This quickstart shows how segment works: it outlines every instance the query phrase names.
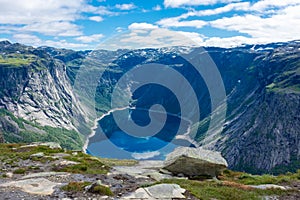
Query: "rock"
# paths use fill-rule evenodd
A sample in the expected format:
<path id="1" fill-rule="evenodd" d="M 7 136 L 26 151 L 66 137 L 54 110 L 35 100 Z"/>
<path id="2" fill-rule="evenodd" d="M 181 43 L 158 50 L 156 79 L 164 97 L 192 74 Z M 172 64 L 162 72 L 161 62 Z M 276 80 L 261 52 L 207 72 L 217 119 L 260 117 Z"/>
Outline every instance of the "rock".
<path id="1" fill-rule="evenodd" d="M 96 182 L 92 183 L 92 184 L 85 187 L 85 191 L 92 193 L 93 193 L 97 192 L 97 188 L 95 187 L 100 186 L 101 186 L 107 189 L 107 191 L 106 191 L 107 193 L 100 193 L 103 195 L 107 195 L 108 192 L 109 193 L 111 193 L 111 191 L 108 185 L 103 184 L 101 180 L 97 180 Z"/>
<path id="2" fill-rule="evenodd" d="M 54 154 L 53 153 L 52 158 L 57 159 L 65 157 L 70 156 L 70 154 L 62 153 L 55 153 L 57 154 Z"/>
<path id="3" fill-rule="evenodd" d="M 39 145 L 43 146 L 47 146 L 52 149 L 62 149 L 62 146 L 61 148 L 60 144 L 53 142 L 48 142 L 46 143 L 40 143 Z"/>
<path id="4" fill-rule="evenodd" d="M 19 188 L 25 192 L 32 194 L 43 195 L 51 195 L 54 191 L 54 187 L 55 187 L 62 184 L 58 183 L 55 183 L 48 180 L 44 178 L 36 178 L 32 179 L 28 179 L 24 180 L 14 181 L 7 183 L 1 184 L 0 187 L 14 187 Z"/>
<path id="5" fill-rule="evenodd" d="M 34 143 L 27 145 L 21 146 L 20 148 L 34 147 L 41 146 L 47 146 L 52 149 L 62 149 L 60 145 L 60 144 L 53 142 L 44 142 L 46 143 L 40 142 L 34 142 Z"/>
<path id="6" fill-rule="evenodd" d="M 156 173 L 160 170 L 159 169 L 163 167 L 163 161 L 140 161 L 137 165 L 131 166 L 119 166 L 113 167 L 113 174 L 127 174 L 132 176 L 136 178 L 148 178 L 147 175 L 151 174 Z"/>
<path id="7" fill-rule="evenodd" d="M 138 189 L 133 193 L 127 196 L 122 198 L 123 199 L 151 199 L 150 195 L 147 192 L 144 188 L 140 188 Z"/>
<path id="8" fill-rule="evenodd" d="M 77 162 L 65 160 L 63 160 L 56 164 L 56 165 L 60 166 L 64 166 L 73 165 L 80 164 Z"/>
<path id="9" fill-rule="evenodd" d="M 64 172 L 41 172 L 39 173 L 35 173 L 29 174 L 25 176 L 24 176 L 20 179 L 26 179 L 39 178 L 43 177 L 58 176 L 67 176 L 71 174 Z"/>
<path id="10" fill-rule="evenodd" d="M 251 185 L 250 187 L 257 189 L 267 190 L 268 189 L 276 189 L 287 190 L 291 188 L 287 187 L 286 187 L 273 184 L 264 184 L 260 185 Z"/>
<path id="11" fill-rule="evenodd" d="M 184 194 L 186 190 L 181 188 L 179 185 L 175 184 L 160 184 L 145 188 L 140 188 L 138 189 L 133 193 L 123 198 L 124 199 L 175 199 L 173 198 L 179 199 L 183 199 L 186 197 L 182 194 Z"/>
<path id="12" fill-rule="evenodd" d="M 158 172 L 151 172 L 153 173 L 144 174 L 146 175 L 152 179 L 156 181 L 160 181 L 164 179 L 168 179 L 173 178 L 172 176 L 164 174 L 162 174 Z"/>
<path id="13" fill-rule="evenodd" d="M 171 153 L 167 157 L 165 161 L 165 165 L 163 168 L 175 174 L 182 174 L 189 177 L 199 177 L 203 176 L 212 178 L 220 175 L 223 170 L 227 168 L 227 163 L 225 159 L 221 155 L 219 152 L 214 151 L 206 150 L 202 148 L 178 147 Z"/>
<path id="14" fill-rule="evenodd" d="M 44 153 L 42 152 L 38 152 L 40 153 L 33 154 L 29 157 L 31 158 L 36 157 L 36 158 L 40 158 L 44 157 Z"/>
<path id="15" fill-rule="evenodd" d="M 277 196 L 265 196 L 264 195 L 263 200 L 279 200 L 279 197 Z"/>
<path id="16" fill-rule="evenodd" d="M 12 178 L 13 177 L 13 173 L 12 172 L 8 172 L 5 174 L 7 178 Z"/>
<path id="17" fill-rule="evenodd" d="M 165 169 L 161 169 L 163 168 L 159 169 L 159 171 L 160 173 L 172 176 L 172 173 Z"/>
<path id="18" fill-rule="evenodd" d="M 187 190 L 181 188 L 179 185 L 175 184 L 158 184 L 160 185 L 156 185 L 149 187 L 145 188 L 145 189 L 150 195 L 150 196 L 158 199 L 171 198 L 184 198 L 186 197 L 182 194 Z"/>

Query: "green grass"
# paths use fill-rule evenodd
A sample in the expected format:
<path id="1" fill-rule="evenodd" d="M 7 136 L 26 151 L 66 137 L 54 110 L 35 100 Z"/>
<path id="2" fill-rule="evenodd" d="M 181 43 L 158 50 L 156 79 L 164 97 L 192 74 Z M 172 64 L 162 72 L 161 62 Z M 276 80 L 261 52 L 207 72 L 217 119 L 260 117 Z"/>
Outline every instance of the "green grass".
<path id="1" fill-rule="evenodd" d="M 70 192 L 82 192 L 84 191 L 86 186 L 88 186 L 92 184 L 91 182 L 71 182 L 66 185 L 60 188 L 62 189 L 62 190 Z M 102 195 L 113 196 L 113 194 L 110 188 L 100 185 L 95 185 L 97 186 L 93 186 L 89 191 L 90 192 L 96 194 Z"/>
<path id="2" fill-rule="evenodd" d="M 13 163 L 21 159 L 23 160 L 30 159 L 30 155 L 37 153 L 42 152 L 46 155 L 44 156 L 48 156 L 54 153 L 58 153 L 65 152 L 61 149 L 50 149 L 50 148 L 46 146 L 28 147 L 20 147 L 25 144 L 0 144 L 0 153 L 1 151 L 0 157 L 0 161 L 3 162 L 9 163 Z M 42 159 L 44 158 L 39 158 Z"/>
<path id="3" fill-rule="evenodd" d="M 25 168 L 20 168 L 15 170 L 12 172 L 15 174 L 25 174 L 26 170 Z"/>
<path id="4" fill-rule="evenodd" d="M 128 166 L 136 164 L 137 162 L 133 160 L 125 160 L 107 159 L 94 157 L 90 155 L 80 152 L 77 153 L 77 155 L 72 155 L 73 151 L 60 149 L 52 149 L 46 146 L 39 146 L 33 147 L 23 146 L 26 144 L 0 144 L 0 164 L 5 162 L 9 166 L 12 168 L 17 168 L 19 161 L 24 160 L 28 160 L 36 162 L 40 162 L 42 164 L 49 164 L 53 171 L 74 173 L 83 174 L 107 174 L 112 166 Z M 61 166 L 50 163 L 58 159 L 52 157 L 58 153 L 62 153 L 69 154 L 69 156 L 65 156 L 63 159 L 76 162 L 79 164 Z M 40 152 L 44 153 L 44 156 L 40 158 L 35 157 L 31 157 L 32 154 L 40 153 Z M 26 168 L 28 172 L 38 170 L 30 165 Z"/>
<path id="5" fill-rule="evenodd" d="M 35 56 L 33 55 L 28 55 L 12 54 L 8 54 L 10 55 L 2 56 L 0 54 L 0 65 L 15 67 L 24 66 L 24 65 L 28 65 L 35 60 Z"/>
<path id="6" fill-rule="evenodd" d="M 13 134 L 9 132 L 3 132 L 4 137 L 5 141 L 12 143 L 21 143 L 44 142 L 55 142 L 59 143 L 62 147 L 63 148 L 75 150 L 81 150 L 82 147 L 84 143 L 84 139 L 83 135 L 80 134 L 74 130 L 69 130 L 62 128 L 56 128 L 48 126 L 43 127 L 39 125 L 32 122 L 30 122 L 21 118 L 18 118 L 8 111 L 4 109 L 0 109 L 0 116 L 9 116 L 12 120 L 16 122 L 21 129 L 18 135 L 20 137 L 17 137 Z M 34 127 L 44 131 L 46 132 L 46 134 L 42 134 L 30 131 L 25 130 L 24 124 L 28 124 Z"/>
<path id="7" fill-rule="evenodd" d="M 105 164 L 109 166 L 133 166 L 139 163 L 137 162 L 139 161 L 134 160 L 118 159 L 113 159 L 103 158 L 99 158 L 100 161 Z"/>
<path id="8" fill-rule="evenodd" d="M 219 178 L 222 180 L 229 181 L 233 181 L 241 184 L 250 185 L 270 184 L 278 184 L 289 183 L 295 181 L 300 181 L 300 170 L 297 171 L 297 173 L 288 173 L 276 176 L 271 175 L 267 174 L 261 175 L 253 175 L 246 173 L 240 172 L 236 172 L 229 170 L 225 170 L 222 177 Z"/>
<path id="9" fill-rule="evenodd" d="M 224 200 L 245 200 L 243 199 L 252 200 L 261 200 L 263 196 L 276 195 L 283 195 L 293 192 L 291 191 L 285 191 L 278 189 L 267 190 L 253 189 L 239 184 L 227 182 L 204 181 L 200 181 L 180 179 L 167 179 L 169 180 L 164 180 L 159 183 L 174 183 L 179 185 L 189 191 L 193 195 L 198 198 L 202 200 L 209 200 L 213 199 Z"/>
<path id="10" fill-rule="evenodd" d="M 91 188 L 90 192 L 93 193 L 101 195 L 113 196 L 113 194 L 109 187 L 104 186 L 100 185 L 98 185 L 94 186 L 93 188 Z"/>
<path id="11" fill-rule="evenodd" d="M 91 184 L 91 182 L 71 182 L 66 185 L 60 188 L 62 189 L 62 190 L 70 192 L 83 192 L 85 187 Z"/>
<path id="12" fill-rule="evenodd" d="M 89 155 L 81 153 L 80 153 L 76 156 L 68 156 L 63 158 L 70 161 L 78 162 L 80 164 L 65 166 L 54 166 L 53 169 L 54 171 L 65 172 L 75 173 L 86 174 L 107 174 L 110 169 L 110 167 L 109 166 L 104 164 L 101 160 L 95 157 L 93 157 Z"/>

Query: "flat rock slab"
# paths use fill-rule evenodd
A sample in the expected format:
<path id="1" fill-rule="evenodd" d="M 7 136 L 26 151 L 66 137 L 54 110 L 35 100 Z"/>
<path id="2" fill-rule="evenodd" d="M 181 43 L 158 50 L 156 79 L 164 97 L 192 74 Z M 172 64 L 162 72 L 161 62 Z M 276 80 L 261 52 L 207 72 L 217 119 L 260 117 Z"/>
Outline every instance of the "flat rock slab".
<path id="1" fill-rule="evenodd" d="M 23 176 L 21 179 L 25 179 L 40 178 L 54 176 L 67 176 L 71 174 L 64 172 L 42 172 L 40 173 L 34 173 Z"/>
<path id="2" fill-rule="evenodd" d="M 150 187 L 144 188 L 140 188 L 138 189 L 133 193 L 126 197 L 121 198 L 124 199 L 157 199 L 164 200 L 181 199 L 185 199 L 185 196 L 182 194 L 184 194 L 186 190 L 180 187 L 179 185 L 175 184 L 159 184 Z"/>
<path id="3" fill-rule="evenodd" d="M 55 187 L 62 184 L 58 183 L 55 183 L 48 180 L 44 178 L 37 178 L 33 179 L 28 179 L 16 181 L 12 181 L 12 182 L 1 184 L 0 187 L 11 187 L 20 188 L 21 190 L 30 194 L 45 195 L 51 195 L 54 191 L 54 187 Z"/>

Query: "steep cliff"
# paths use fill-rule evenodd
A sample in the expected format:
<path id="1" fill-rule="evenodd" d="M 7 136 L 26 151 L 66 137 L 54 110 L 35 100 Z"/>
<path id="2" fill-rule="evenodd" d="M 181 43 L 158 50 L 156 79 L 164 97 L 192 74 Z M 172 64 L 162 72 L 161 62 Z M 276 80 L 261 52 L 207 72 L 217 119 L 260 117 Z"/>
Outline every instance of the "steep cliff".
<path id="1" fill-rule="evenodd" d="M 0 98 L 0 108 L 4 108 L 17 117 L 33 123 L 40 127 L 52 127 L 61 130 L 80 132 L 83 134 L 88 134 L 88 122 L 76 99 L 66 72 L 66 65 L 61 61 L 52 57 L 49 53 L 41 48 L 37 49 L 19 44 L 11 44 L 8 42 L 1 42 L 0 45 Z M 9 120 L 7 115 L 2 117 L 3 131 L 15 134 L 19 133 L 20 126 L 16 126 L 13 120 Z M 39 133 L 38 128 L 30 130 L 32 132 Z M 8 141 L 9 143 L 14 137 L 9 137 Z M 11 124 L 10 129 L 6 126 Z"/>
<path id="2" fill-rule="evenodd" d="M 300 166 L 300 141 L 299 137 L 300 131 L 300 61 L 299 44 L 294 43 L 277 48 L 271 51 L 263 57 L 257 58 L 256 63 L 256 67 L 252 69 L 258 81 L 256 85 L 252 85 L 255 89 L 249 98 L 244 100 L 235 111 L 232 112 L 229 116 L 223 133 L 223 137 L 214 148 L 222 151 L 228 162 L 230 167 L 240 170 L 245 170 L 254 173 L 264 173 L 268 172 L 277 173 L 281 173 L 287 171 L 296 171 Z"/>

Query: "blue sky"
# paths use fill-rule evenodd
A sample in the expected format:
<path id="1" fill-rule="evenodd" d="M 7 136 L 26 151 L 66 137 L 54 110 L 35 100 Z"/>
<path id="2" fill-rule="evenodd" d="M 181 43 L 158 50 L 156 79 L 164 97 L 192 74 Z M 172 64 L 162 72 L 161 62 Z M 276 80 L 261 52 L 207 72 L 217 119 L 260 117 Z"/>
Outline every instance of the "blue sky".
<path id="1" fill-rule="evenodd" d="M 34 46 L 50 46 L 77 49 L 95 49 L 99 44 L 104 43 L 103 48 L 128 48 L 157 47 L 169 45 L 183 45 L 187 42 L 183 37 L 198 45 L 229 47 L 247 43 L 251 44 L 286 41 L 299 39 L 300 25 L 300 0 L 262 0 L 258 1 L 228 0 L 13 0 L 0 0 L 0 40 L 8 39 L 12 42 L 18 42 Z"/>

